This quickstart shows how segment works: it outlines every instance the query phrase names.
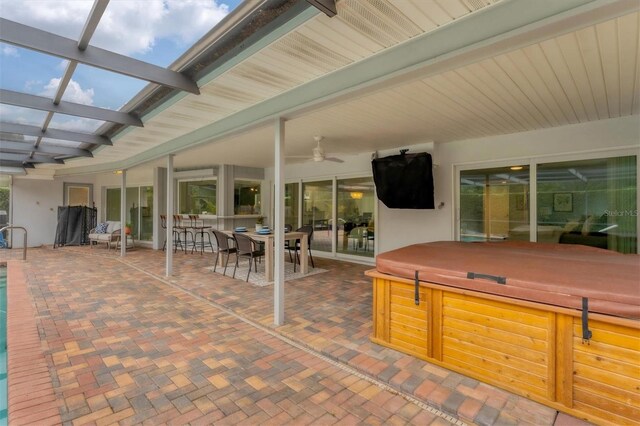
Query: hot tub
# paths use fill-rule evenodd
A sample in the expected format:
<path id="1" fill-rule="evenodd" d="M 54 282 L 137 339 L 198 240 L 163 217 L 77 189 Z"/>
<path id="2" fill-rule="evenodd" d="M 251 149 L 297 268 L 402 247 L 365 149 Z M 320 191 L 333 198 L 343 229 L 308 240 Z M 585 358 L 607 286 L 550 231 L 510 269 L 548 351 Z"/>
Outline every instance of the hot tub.
<path id="1" fill-rule="evenodd" d="M 366 273 L 373 278 L 373 342 L 396 349 L 543 403 L 576 416 L 600 423 L 628 424 L 638 422 L 640 415 L 640 256 L 620 254 L 590 247 L 520 242 L 470 243 L 452 242 L 436 242 L 410 246 L 378 255 L 375 269 Z"/>

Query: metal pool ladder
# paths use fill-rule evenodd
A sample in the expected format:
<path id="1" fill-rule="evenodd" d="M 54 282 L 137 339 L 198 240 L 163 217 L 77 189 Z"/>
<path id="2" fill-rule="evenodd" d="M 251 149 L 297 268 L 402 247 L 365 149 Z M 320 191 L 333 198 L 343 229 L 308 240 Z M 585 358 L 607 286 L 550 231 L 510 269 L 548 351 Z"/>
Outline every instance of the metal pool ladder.
<path id="1" fill-rule="evenodd" d="M 1 228 L 0 229 L 0 233 L 8 229 L 20 229 L 24 231 L 24 235 L 23 254 L 23 260 L 26 260 L 27 256 L 27 229 L 21 226 L 8 225 Z"/>

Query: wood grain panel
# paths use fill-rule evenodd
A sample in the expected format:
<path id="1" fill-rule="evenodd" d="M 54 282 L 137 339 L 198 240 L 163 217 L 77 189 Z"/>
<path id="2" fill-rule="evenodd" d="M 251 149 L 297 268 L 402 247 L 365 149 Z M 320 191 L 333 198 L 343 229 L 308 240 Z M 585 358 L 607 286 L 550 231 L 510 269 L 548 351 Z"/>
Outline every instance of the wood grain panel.
<path id="1" fill-rule="evenodd" d="M 531 398 L 534 395 L 541 397 L 546 397 L 547 393 L 546 379 L 530 375 L 523 372 L 498 363 L 494 363 L 485 359 L 466 354 L 452 349 L 445 348 L 443 356 L 443 361 L 451 365 L 459 368 L 462 373 L 466 373 L 489 383 L 505 386 L 509 389 L 517 390 L 521 394 Z"/>

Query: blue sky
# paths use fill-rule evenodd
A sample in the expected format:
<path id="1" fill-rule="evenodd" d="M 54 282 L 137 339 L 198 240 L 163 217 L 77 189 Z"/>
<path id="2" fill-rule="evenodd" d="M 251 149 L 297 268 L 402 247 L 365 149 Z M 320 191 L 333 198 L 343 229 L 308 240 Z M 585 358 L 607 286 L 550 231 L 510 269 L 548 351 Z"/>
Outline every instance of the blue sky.
<path id="1" fill-rule="evenodd" d="M 237 6 L 243 0 L 111 0 L 92 39 L 90 44 L 164 67 L 168 66 Z M 5 44 L 0 43 L 0 88 L 21 92 L 52 97 L 56 90 L 58 82 L 66 67 L 67 61 L 59 58 Z M 93 0 L 0 0 L 0 17 L 18 22 L 73 39 L 77 39 L 93 4 Z M 144 81 L 79 64 L 63 99 L 69 101 L 118 110 L 148 83 Z M 42 123 L 43 113 L 0 104 L 0 120 L 35 124 Z M 50 126 L 63 129 L 91 131 L 100 126 L 101 122 L 56 114 Z"/>

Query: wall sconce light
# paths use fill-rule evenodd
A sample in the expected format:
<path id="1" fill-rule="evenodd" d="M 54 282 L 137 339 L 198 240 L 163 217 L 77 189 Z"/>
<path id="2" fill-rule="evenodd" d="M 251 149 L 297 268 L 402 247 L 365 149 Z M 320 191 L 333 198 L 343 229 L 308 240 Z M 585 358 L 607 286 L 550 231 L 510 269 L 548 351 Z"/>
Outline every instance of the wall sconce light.
<path id="1" fill-rule="evenodd" d="M 113 174 L 120 175 L 124 174 L 123 173 L 123 171 L 121 170 L 117 170 L 113 171 Z"/>
<path id="2" fill-rule="evenodd" d="M 355 191 L 350 193 L 350 197 L 353 199 L 358 200 L 363 198 L 363 193 L 359 191 Z"/>

